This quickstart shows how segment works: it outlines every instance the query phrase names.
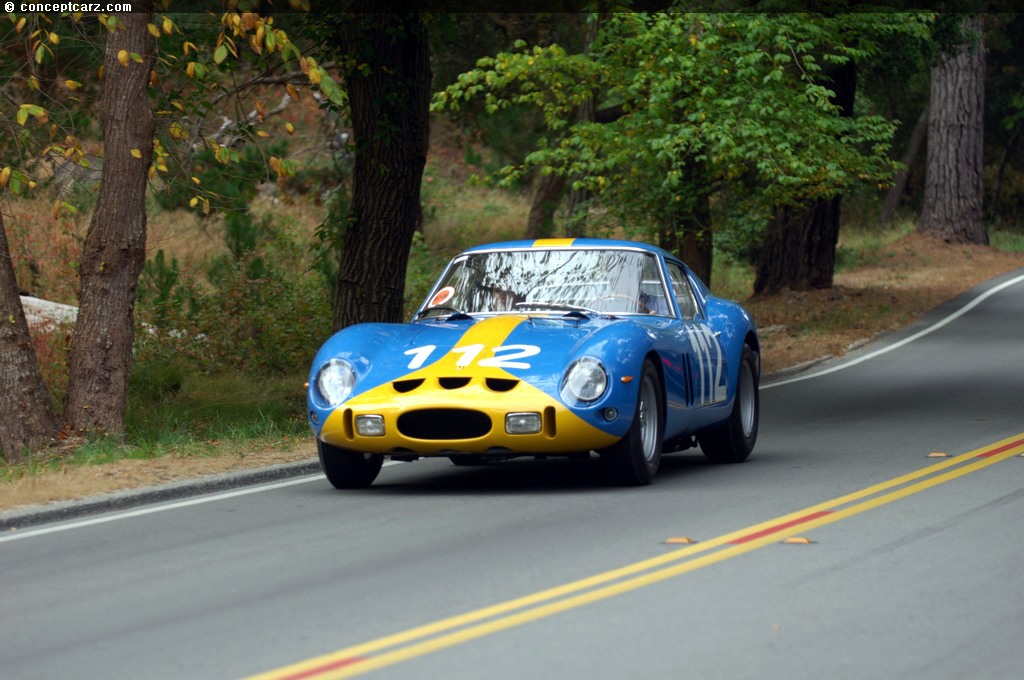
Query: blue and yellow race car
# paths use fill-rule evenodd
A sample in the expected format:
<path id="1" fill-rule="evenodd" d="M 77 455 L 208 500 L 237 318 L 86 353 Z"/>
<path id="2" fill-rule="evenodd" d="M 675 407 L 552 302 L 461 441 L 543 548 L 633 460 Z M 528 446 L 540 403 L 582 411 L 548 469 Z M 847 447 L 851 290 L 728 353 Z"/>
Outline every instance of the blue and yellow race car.
<path id="1" fill-rule="evenodd" d="M 448 457 L 457 464 L 474 464 L 523 455 L 544 457 L 598 453 L 616 484 L 645 485 L 654 479 L 662 454 L 699 445 L 709 460 L 726 463 L 743 462 L 752 451 L 758 434 L 760 347 L 754 320 L 739 304 L 715 297 L 682 261 L 660 248 L 635 242 L 597 239 L 544 239 L 473 247 L 453 258 L 409 324 L 365 323 L 345 328 L 326 341 L 314 359 L 309 379 L 308 410 L 323 470 L 335 488 L 366 488 L 376 479 L 385 456 L 406 461 L 428 456 Z"/>

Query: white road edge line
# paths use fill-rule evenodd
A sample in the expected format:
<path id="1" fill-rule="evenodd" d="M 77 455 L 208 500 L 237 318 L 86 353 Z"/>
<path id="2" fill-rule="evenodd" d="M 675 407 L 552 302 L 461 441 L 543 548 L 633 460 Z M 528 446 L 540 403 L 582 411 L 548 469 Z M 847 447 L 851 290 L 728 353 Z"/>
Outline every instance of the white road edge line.
<path id="1" fill-rule="evenodd" d="M 212 495 L 204 496 L 126 511 L 109 514 L 87 519 L 22 531 L 12 530 L 0 536 L 0 544 L 23 538 L 38 536 L 107 523 L 166 511 L 179 509 L 302 484 L 325 479 L 321 474 L 311 474 L 298 478 L 265 484 Z M 398 461 L 385 461 L 385 465 L 398 464 Z"/>
<path id="2" fill-rule="evenodd" d="M 1024 281 L 1024 274 L 1003 283 L 985 292 L 955 312 L 932 325 L 902 340 L 877 350 L 826 369 L 760 386 L 762 390 L 781 386 L 830 374 L 856 365 L 902 347 L 923 337 L 945 326 L 971 310 L 990 297 L 1007 288 Z"/>

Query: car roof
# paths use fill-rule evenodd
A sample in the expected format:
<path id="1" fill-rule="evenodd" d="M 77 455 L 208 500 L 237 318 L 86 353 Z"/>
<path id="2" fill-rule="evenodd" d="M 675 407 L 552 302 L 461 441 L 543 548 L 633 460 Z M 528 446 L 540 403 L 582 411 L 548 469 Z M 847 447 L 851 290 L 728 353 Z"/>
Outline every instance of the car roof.
<path id="1" fill-rule="evenodd" d="M 557 249 L 586 248 L 607 248 L 612 249 L 623 248 L 644 250 L 664 257 L 669 259 L 678 261 L 677 257 L 659 247 L 641 242 L 611 239 L 589 238 L 549 238 L 547 239 L 524 240 L 501 242 L 480 245 L 466 249 L 464 253 L 508 249 L 520 249 L 543 248 Z"/>

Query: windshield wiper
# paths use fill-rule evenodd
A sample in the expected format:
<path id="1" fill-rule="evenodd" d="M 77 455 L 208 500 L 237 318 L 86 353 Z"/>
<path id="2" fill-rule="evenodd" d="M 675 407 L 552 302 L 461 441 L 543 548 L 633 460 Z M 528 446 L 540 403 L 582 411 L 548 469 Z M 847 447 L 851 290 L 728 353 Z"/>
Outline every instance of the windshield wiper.
<path id="1" fill-rule="evenodd" d="M 439 305 L 437 306 L 433 306 L 420 312 L 416 316 L 417 319 L 421 318 L 434 311 L 446 311 L 451 313 L 446 320 L 448 321 L 464 319 L 472 319 L 473 317 L 463 311 L 456 308 Z"/>
<path id="2" fill-rule="evenodd" d="M 514 304 L 517 309 L 526 307 L 547 310 L 562 310 L 570 312 L 567 316 L 591 315 L 602 317 L 613 317 L 613 315 L 605 313 L 585 307 L 566 303 L 540 302 L 527 301 Z"/>

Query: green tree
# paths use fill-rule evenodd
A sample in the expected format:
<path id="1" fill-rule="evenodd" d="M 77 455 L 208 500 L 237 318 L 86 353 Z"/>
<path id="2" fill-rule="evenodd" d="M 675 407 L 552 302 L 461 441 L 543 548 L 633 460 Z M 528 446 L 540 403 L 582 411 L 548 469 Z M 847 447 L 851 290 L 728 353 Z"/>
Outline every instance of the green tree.
<path id="1" fill-rule="evenodd" d="M 298 49 L 268 16 L 226 11 L 201 47 L 181 33 L 181 26 L 167 14 L 154 21 L 151 2 L 144 0 L 133 13 L 120 15 L 61 15 L 55 20 L 46 15 L 10 16 L 10 27 L 0 42 L 3 52 L 20 56 L 2 64 L 10 78 L 0 100 L 3 121 L 13 133 L 0 141 L 7 161 L 0 170 L 0 187 L 16 193 L 35 189 L 34 171 L 41 159 L 56 161 L 62 167 L 90 169 L 102 160 L 102 179 L 80 266 L 80 308 L 69 358 L 69 383 L 63 417 L 75 431 L 120 433 L 123 428 L 133 341 L 135 290 L 144 259 L 147 181 L 168 170 L 169 148 L 209 149 L 220 164 L 238 162 L 238 146 L 215 135 L 198 134 L 215 98 L 236 96 L 258 81 L 273 81 L 265 73 L 241 83 L 233 75 L 235 62 L 262 59 L 270 71 L 294 57 L 295 77 L 307 80 L 331 101 L 340 101 L 340 91 L 325 69 L 309 56 L 300 57 Z M 5 455 L 17 455 L 6 446 L 35 446 L 53 432 L 53 422 L 45 417 L 28 433 L 9 424 L 18 417 L 10 408 L 33 409 L 45 414 L 48 398 L 29 388 L 35 356 L 17 331 L 0 343 L 0 359 L 26 369 L 0 375 L 0 390 L 15 397 L 0 402 Z M 0 280 L 5 284 L 0 299 L 15 331 L 24 324 L 24 314 L 18 298 L 9 256 L 0 258 Z M 260 128 L 268 112 L 258 99 L 253 112 L 233 127 L 236 142 L 268 135 Z M 278 177 L 293 173 L 294 163 L 272 155 L 266 164 Z M 102 90 L 99 107 L 102 135 L 89 121 L 95 117 L 85 95 Z M 98 44 L 104 42 L 101 87 L 92 69 Z M 70 62 L 78 80 L 59 75 L 69 66 L 56 60 L 69 54 L 87 58 Z M 189 201 L 195 208 L 210 211 L 210 195 L 200 193 Z M 102 138 L 102 152 L 92 157 L 86 150 L 88 141 Z M 60 198 L 54 210 L 77 211 L 77 206 Z M 172 49 L 158 48 L 158 40 L 174 44 Z M 288 77 L 288 90 L 289 96 L 297 94 Z"/>
<path id="2" fill-rule="evenodd" d="M 770 216 L 783 206 L 796 206 L 837 196 L 853 186 L 886 182 L 895 168 L 887 153 L 894 127 L 879 116 L 844 117 L 822 77 L 825 66 L 867 57 L 871 46 L 852 42 L 844 25 L 849 16 L 742 14 L 618 13 L 606 20 L 588 54 L 569 54 L 557 45 L 519 49 L 480 60 L 479 65 L 436 96 L 436 109 L 456 109 L 463 101 L 481 99 L 493 111 L 528 102 L 543 112 L 551 137 L 519 166 L 506 168 L 505 177 L 515 179 L 529 167 L 546 166 L 591 190 L 628 233 L 668 244 L 706 276 L 710 271 L 712 217 L 725 241 L 747 248 L 760 239 Z M 575 120 L 579 105 L 594 96 L 601 107 L 620 106 L 624 114 L 609 122 Z M 878 24 L 889 18 L 873 17 Z"/>

